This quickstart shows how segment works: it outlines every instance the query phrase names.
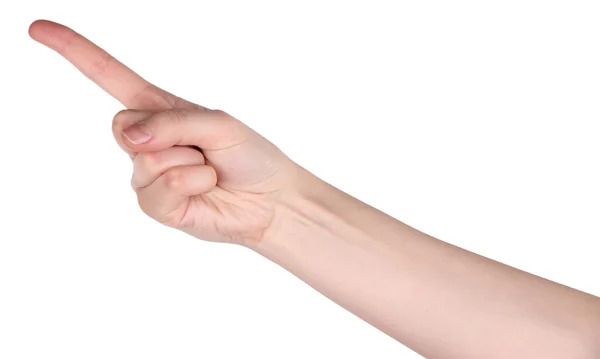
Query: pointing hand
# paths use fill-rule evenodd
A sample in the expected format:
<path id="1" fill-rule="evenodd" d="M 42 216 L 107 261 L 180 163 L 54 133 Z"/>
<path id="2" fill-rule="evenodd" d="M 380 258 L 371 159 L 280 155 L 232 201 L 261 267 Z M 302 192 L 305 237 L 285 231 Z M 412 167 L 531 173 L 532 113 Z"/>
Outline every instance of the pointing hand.
<path id="1" fill-rule="evenodd" d="M 30 37 L 59 53 L 86 76 L 129 109 L 118 112 L 113 121 L 113 134 L 120 147 L 132 158 L 134 170 L 131 183 L 137 194 L 139 205 L 144 212 L 159 222 L 184 231 L 201 239 L 249 245 L 261 240 L 274 221 L 277 200 L 293 187 L 300 168 L 275 146 L 250 128 L 223 111 L 208 109 L 180 98 L 151 84 L 103 50 L 76 32 L 57 23 L 40 20 L 30 26 Z"/>

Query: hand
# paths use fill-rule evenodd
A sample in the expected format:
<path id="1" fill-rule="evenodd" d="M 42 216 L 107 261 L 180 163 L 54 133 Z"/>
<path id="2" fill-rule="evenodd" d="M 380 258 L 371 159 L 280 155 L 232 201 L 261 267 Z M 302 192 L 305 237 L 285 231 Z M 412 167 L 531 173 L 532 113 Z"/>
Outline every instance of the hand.
<path id="1" fill-rule="evenodd" d="M 118 144 L 133 159 L 132 185 L 137 194 L 140 207 L 149 216 L 162 223 L 184 231 L 201 239 L 251 245 L 261 240 L 273 221 L 276 199 L 294 184 L 299 167 L 274 145 L 244 124 L 222 111 L 211 110 L 182 99 L 149 83 L 123 64 L 82 36 L 67 27 L 52 22 L 39 20 L 33 23 L 29 31 L 32 38 L 58 52 L 89 78 L 129 109 L 119 112 L 113 120 L 113 134 Z"/>

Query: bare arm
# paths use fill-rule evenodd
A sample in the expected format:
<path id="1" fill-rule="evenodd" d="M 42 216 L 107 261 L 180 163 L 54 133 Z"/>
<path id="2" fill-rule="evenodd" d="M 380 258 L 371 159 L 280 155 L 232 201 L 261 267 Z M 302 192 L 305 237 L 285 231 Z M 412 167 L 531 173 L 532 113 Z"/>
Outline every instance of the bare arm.
<path id="1" fill-rule="evenodd" d="M 431 358 L 600 358 L 600 299 L 498 263 L 435 239 L 396 220 L 325 183 L 295 164 L 272 144 L 237 120 L 222 111 L 212 111 L 182 99 L 152 85 L 84 37 L 61 25 L 41 20 L 31 26 L 30 33 L 33 38 L 58 52 L 84 74 L 129 109 L 119 113 L 113 120 L 113 132 L 118 145 L 133 159 L 134 171 L 132 183 L 142 210 L 156 220 L 202 239 L 234 243 L 249 247 L 285 268 L 339 304 L 419 353 Z"/>
<path id="2" fill-rule="evenodd" d="M 336 302 L 419 353 L 430 358 L 600 358 L 600 299 L 488 259 L 435 239 L 404 224 L 338 190 L 303 171 L 298 182 L 298 190 L 281 199 L 273 231 L 256 247 L 257 251 L 288 270 Z"/>

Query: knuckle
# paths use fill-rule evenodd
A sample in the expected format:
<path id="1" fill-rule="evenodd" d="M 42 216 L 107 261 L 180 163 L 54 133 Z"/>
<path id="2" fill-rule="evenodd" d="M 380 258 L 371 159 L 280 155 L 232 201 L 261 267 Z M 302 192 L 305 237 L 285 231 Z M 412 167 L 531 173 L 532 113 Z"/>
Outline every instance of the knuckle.
<path id="1" fill-rule="evenodd" d="M 217 108 L 216 110 L 211 110 L 211 113 L 214 119 L 220 123 L 224 126 L 229 130 L 238 131 L 245 127 L 240 121 L 226 112 Z"/>
<path id="2" fill-rule="evenodd" d="M 160 164 L 161 160 L 161 152 L 145 152 L 143 153 L 139 153 L 137 157 L 138 165 L 146 172 L 152 173 L 156 171 Z"/>
<path id="3" fill-rule="evenodd" d="M 172 109 L 167 111 L 163 113 L 164 119 L 163 125 L 162 123 L 164 132 L 170 134 L 165 137 L 171 137 L 176 145 L 181 142 L 183 135 L 183 126 L 184 121 L 188 118 L 188 112 L 183 109 Z"/>
<path id="4" fill-rule="evenodd" d="M 233 117 L 228 114 L 224 114 L 221 118 L 217 119 L 221 125 L 221 129 L 228 139 L 229 140 L 235 142 L 242 142 L 246 141 L 252 132 L 249 127 L 234 117 Z"/>
<path id="5" fill-rule="evenodd" d="M 107 70 L 110 64 L 114 59 L 110 54 L 104 51 L 97 59 L 97 60 L 93 62 L 92 67 L 93 65 L 93 70 L 92 77 L 94 78 L 103 75 Z"/>
<path id="6" fill-rule="evenodd" d="M 199 105 L 186 100 L 180 97 L 175 97 L 173 100 L 173 106 L 176 108 L 182 108 L 196 110 L 202 109 L 203 107 Z"/>
<path id="7" fill-rule="evenodd" d="M 224 110 L 220 109 L 214 109 L 209 111 L 213 114 L 216 116 L 229 116 Z"/>
<path id="8" fill-rule="evenodd" d="M 183 178 L 181 171 L 180 171 L 176 169 L 171 169 L 165 173 L 165 186 L 170 190 L 176 190 L 180 188 L 182 184 Z"/>
<path id="9" fill-rule="evenodd" d="M 173 109 L 166 111 L 165 114 L 167 118 L 170 123 L 170 125 L 177 126 L 181 124 L 183 122 L 186 115 L 186 111 L 182 109 Z"/>
<path id="10" fill-rule="evenodd" d="M 69 47 L 70 49 L 70 47 L 74 40 L 80 36 L 82 36 L 77 33 L 73 32 L 63 43 L 57 53 L 64 54 Z"/>
<path id="11" fill-rule="evenodd" d="M 112 125 L 112 129 L 115 130 L 119 129 L 121 125 L 128 116 L 130 112 L 131 111 L 126 109 L 118 112 L 113 118 Z"/>
<path id="12" fill-rule="evenodd" d="M 133 160 L 134 164 L 134 169 L 131 180 L 131 185 L 134 191 L 145 185 L 147 176 L 153 176 L 161 172 L 161 168 L 162 158 L 161 152 L 145 152 L 141 153 L 137 153 Z"/>
<path id="13" fill-rule="evenodd" d="M 232 121 L 236 120 L 229 114 L 223 110 L 219 109 L 213 109 L 215 110 L 210 110 L 212 116 L 217 119 L 221 121 Z"/>

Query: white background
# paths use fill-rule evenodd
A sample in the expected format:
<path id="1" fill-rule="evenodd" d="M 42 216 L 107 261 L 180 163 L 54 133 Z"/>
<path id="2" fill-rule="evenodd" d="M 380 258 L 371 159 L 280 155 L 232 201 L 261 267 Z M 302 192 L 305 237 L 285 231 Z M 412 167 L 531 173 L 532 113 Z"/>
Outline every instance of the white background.
<path id="1" fill-rule="evenodd" d="M 140 211 L 129 185 L 132 164 L 112 140 L 110 122 L 121 106 L 54 53 L 29 39 L 26 28 L 37 18 L 53 19 L 78 30 L 157 85 L 200 104 L 225 110 L 272 140 L 296 161 L 333 184 L 405 222 L 436 237 L 516 267 L 600 296 L 600 263 L 597 250 L 600 237 L 599 107 L 600 91 L 600 8 L 597 1 L 474 1 L 304 2 L 102 1 L 30 0 L 5 2 L 0 5 L 0 84 L 2 111 L 0 134 L 0 358 L 8 358 L 375 358 L 420 357 L 318 294 L 304 283 L 251 251 L 228 245 L 206 243 L 153 222 Z"/>

